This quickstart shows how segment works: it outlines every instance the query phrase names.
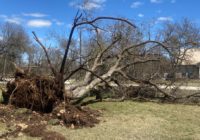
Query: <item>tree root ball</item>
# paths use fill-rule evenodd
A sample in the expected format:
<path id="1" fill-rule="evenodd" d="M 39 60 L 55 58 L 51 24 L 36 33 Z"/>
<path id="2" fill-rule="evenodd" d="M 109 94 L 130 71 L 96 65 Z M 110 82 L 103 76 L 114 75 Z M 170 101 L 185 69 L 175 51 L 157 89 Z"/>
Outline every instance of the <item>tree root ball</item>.
<path id="1" fill-rule="evenodd" d="M 16 107 L 23 108 L 27 108 L 33 111 L 41 112 L 38 114 L 48 113 L 49 118 L 56 119 L 58 119 L 58 123 L 64 123 L 67 127 L 77 128 L 85 126 L 87 127 L 91 127 L 95 124 L 99 122 L 96 118 L 100 115 L 98 111 L 92 110 L 86 107 L 79 107 L 72 105 L 69 104 L 68 100 L 64 100 L 64 96 L 63 98 L 64 92 L 64 85 L 60 85 L 60 80 L 59 78 L 55 78 L 40 76 L 31 76 L 27 75 L 22 71 L 17 70 L 15 74 L 15 78 L 14 80 L 7 83 L 7 92 L 3 92 L 4 102 L 6 104 L 10 104 Z"/>
<path id="2" fill-rule="evenodd" d="M 7 87 L 7 92 L 4 93 L 3 96 L 5 100 L 3 101 L 6 103 L 11 104 L 17 107 L 21 107 L 30 109 L 36 111 L 44 112 L 47 113 L 52 111 L 54 105 L 57 101 L 61 100 L 62 96 L 57 84 L 53 78 L 46 77 L 36 76 L 31 77 L 25 76 L 21 77 L 18 77 L 13 81 L 8 82 Z"/>

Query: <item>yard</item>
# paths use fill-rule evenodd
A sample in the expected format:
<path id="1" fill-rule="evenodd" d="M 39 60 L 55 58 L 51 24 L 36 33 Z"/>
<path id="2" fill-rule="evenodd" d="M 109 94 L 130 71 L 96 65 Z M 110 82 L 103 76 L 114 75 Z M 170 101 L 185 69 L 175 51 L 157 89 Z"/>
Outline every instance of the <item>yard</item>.
<path id="1" fill-rule="evenodd" d="M 97 103 L 89 105 L 93 109 L 101 110 L 103 115 L 99 118 L 101 122 L 95 126 L 91 128 L 73 129 L 58 125 L 48 125 L 48 130 L 55 131 L 63 135 L 66 139 L 79 140 L 102 140 L 111 140 L 115 139 L 117 140 L 140 139 L 154 140 L 157 139 L 167 140 L 176 139 L 182 139 L 200 140 L 200 120 L 199 116 L 200 112 L 200 107 L 198 106 L 183 105 L 175 104 L 159 104 L 147 102 L 137 102 L 128 101 L 124 102 L 105 102 Z M 0 131 L 1 135 L 6 128 L 5 124 L 1 123 Z M 24 135 L 21 135 L 15 139 L 32 139 Z M 11 136 L 10 139 L 14 139 Z M 33 138 L 34 139 L 38 138 Z"/>
<path id="2" fill-rule="evenodd" d="M 116 2 L 107 0 L 79 0 L 57 1 L 49 0 L 48 2 L 39 0 L 29 1 L 22 0 L 20 5 L 18 0 L 6 1 L 0 0 L 0 100 L 0 140 L 91 140 L 193 140 L 200 140 L 200 39 L 200 17 L 198 13 L 200 3 L 194 0 L 190 3 L 177 0 L 120 0 Z"/>

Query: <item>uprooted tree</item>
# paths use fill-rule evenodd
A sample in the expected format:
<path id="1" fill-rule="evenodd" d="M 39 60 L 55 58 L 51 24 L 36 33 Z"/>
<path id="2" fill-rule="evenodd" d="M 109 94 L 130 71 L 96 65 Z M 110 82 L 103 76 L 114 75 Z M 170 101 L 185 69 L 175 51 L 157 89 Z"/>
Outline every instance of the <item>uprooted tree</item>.
<path id="1" fill-rule="evenodd" d="M 144 70 L 148 63 L 149 67 L 147 69 L 152 68 L 153 64 L 168 62 L 172 58 L 171 65 L 173 68 L 175 61 L 184 59 L 182 55 L 177 55 L 169 42 L 172 41 L 170 37 L 163 38 L 163 40 L 149 40 L 145 41 L 142 37 L 142 32 L 132 23 L 128 20 L 123 18 L 107 17 L 99 17 L 92 19 L 87 18 L 81 13 L 77 12 L 72 25 L 68 39 L 66 43 L 65 49 L 59 71 L 54 67 L 51 61 L 50 57 L 46 48 L 37 36 L 35 32 L 33 32 L 34 38 L 44 51 L 49 67 L 52 73 L 52 77 L 41 76 L 34 76 L 16 66 L 15 81 L 9 82 L 7 86 L 8 90 L 6 94 L 4 95 L 7 102 L 16 106 L 30 108 L 30 109 L 45 112 L 51 112 L 55 106 L 64 100 L 65 102 L 65 109 L 71 110 L 71 100 L 77 100 L 72 103 L 78 103 L 88 96 L 91 91 L 96 88 L 107 87 L 113 92 L 118 92 L 122 94 L 122 99 L 127 98 L 123 88 L 125 84 L 129 81 L 143 85 L 147 85 L 162 93 L 164 99 L 177 99 L 174 95 L 161 89 L 152 80 L 160 76 L 157 67 L 149 74 L 138 77 L 135 70 L 139 66 Z M 74 33 L 78 27 L 92 28 L 93 37 L 90 45 L 92 46 L 85 55 L 79 54 L 79 57 L 84 58 L 82 63 L 74 69 L 66 73 L 67 66 L 66 63 L 70 49 Z M 72 85 L 65 87 L 65 81 L 69 79 L 80 70 L 84 72 L 83 80 Z M 105 29 L 101 28 L 98 22 L 107 20 L 112 21 L 117 21 L 117 23 Z M 194 45 L 194 40 L 190 40 L 183 42 L 189 46 Z M 96 95 L 100 97 L 100 95 Z"/>
<path id="2" fill-rule="evenodd" d="M 65 50 L 61 65 L 59 70 L 58 70 L 52 65 L 48 52 L 46 48 L 38 38 L 36 34 L 33 31 L 33 34 L 35 39 L 42 48 L 46 56 L 49 67 L 52 73 L 52 78 L 47 77 L 43 76 L 34 76 L 28 73 L 29 71 L 30 70 L 26 71 L 16 66 L 15 80 L 8 83 L 7 86 L 7 91 L 4 95 L 5 102 L 11 104 L 15 105 L 19 107 L 26 107 L 35 110 L 44 112 L 48 112 L 52 111 L 53 107 L 58 103 L 61 101 L 65 100 L 66 105 L 69 104 L 69 100 L 68 96 L 66 96 L 65 92 L 65 88 L 64 81 L 70 78 L 73 74 L 81 69 L 85 69 L 83 65 L 76 69 L 70 73 L 67 74 L 67 77 L 65 77 L 66 62 L 68 55 L 74 32 L 77 27 L 90 25 L 96 29 L 99 28 L 94 24 L 97 22 L 101 20 L 110 20 L 121 21 L 126 23 L 133 27 L 135 27 L 132 23 L 127 20 L 122 18 L 106 17 L 98 17 L 90 20 L 86 18 L 82 17 L 82 15 L 78 11 L 76 15 L 67 41 Z"/>

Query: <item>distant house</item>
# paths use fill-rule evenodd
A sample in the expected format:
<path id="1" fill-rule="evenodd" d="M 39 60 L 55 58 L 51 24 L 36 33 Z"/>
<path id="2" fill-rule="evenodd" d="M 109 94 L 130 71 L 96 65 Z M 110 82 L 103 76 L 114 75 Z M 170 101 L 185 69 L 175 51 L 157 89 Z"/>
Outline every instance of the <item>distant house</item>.
<path id="1" fill-rule="evenodd" d="M 200 78 L 200 48 L 192 48 L 194 49 L 190 49 L 186 51 L 185 56 L 185 60 L 181 63 L 182 64 L 178 66 L 178 70 L 176 75 L 180 77 L 181 78 L 189 78 L 196 79 Z"/>

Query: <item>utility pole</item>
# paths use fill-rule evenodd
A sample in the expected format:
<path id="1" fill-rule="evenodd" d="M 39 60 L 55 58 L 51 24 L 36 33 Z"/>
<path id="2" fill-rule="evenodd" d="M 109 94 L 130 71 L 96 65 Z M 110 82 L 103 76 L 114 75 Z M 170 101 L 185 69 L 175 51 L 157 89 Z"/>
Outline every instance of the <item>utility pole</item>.
<path id="1" fill-rule="evenodd" d="M 83 65 L 82 64 L 82 28 L 79 28 L 79 66 Z M 80 79 L 82 77 L 82 73 L 80 70 L 79 74 L 80 72 Z"/>
<path id="2" fill-rule="evenodd" d="M 4 58 L 3 68 L 2 77 L 1 76 L 2 79 L 5 78 L 6 73 L 5 75 L 6 70 L 7 60 L 7 53 L 6 51 Z"/>
<path id="3" fill-rule="evenodd" d="M 80 62 L 80 67 L 82 64 L 82 31 L 80 27 L 79 36 L 79 48 Z"/>

